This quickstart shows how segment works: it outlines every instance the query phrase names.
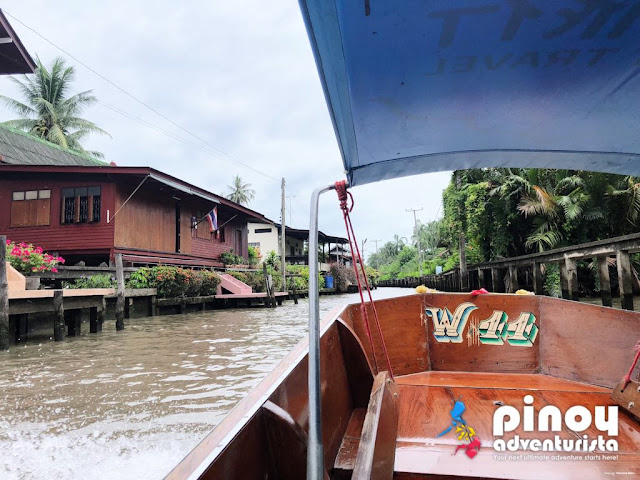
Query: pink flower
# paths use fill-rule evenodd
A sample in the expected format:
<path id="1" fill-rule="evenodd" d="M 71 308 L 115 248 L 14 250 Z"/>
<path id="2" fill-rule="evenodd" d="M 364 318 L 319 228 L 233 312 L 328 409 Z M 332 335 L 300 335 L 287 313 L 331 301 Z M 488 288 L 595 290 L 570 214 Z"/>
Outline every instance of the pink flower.
<path id="1" fill-rule="evenodd" d="M 21 249 L 18 247 L 14 247 L 11 253 L 11 255 L 16 256 L 20 256 L 22 253 Z"/>
<path id="2" fill-rule="evenodd" d="M 53 268 L 50 270 L 54 273 L 58 273 L 58 269 L 54 267 L 55 268 Z"/>
<path id="3" fill-rule="evenodd" d="M 38 270 L 38 268 L 34 267 L 31 268 L 32 272 L 37 272 Z"/>
<path id="4" fill-rule="evenodd" d="M 26 263 L 30 262 L 29 261 L 29 259 L 25 258 L 23 258 L 22 261 Z"/>
<path id="5" fill-rule="evenodd" d="M 31 251 L 29 250 L 24 250 L 22 254 L 24 256 L 29 256 L 31 255 Z"/>
<path id="6" fill-rule="evenodd" d="M 18 245 L 22 248 L 26 248 L 28 245 L 26 243 L 22 242 Z"/>
<path id="7" fill-rule="evenodd" d="M 35 253 L 40 254 L 42 254 L 43 253 L 43 249 L 40 247 L 36 247 L 35 249 Z"/>
<path id="8" fill-rule="evenodd" d="M 6 245 L 10 245 L 12 243 L 11 240 L 7 239 L 6 241 Z"/>

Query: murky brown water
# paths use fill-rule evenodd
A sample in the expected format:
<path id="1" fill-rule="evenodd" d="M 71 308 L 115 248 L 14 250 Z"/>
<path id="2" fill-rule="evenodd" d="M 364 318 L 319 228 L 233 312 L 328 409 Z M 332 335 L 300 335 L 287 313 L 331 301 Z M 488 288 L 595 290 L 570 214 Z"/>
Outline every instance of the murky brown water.
<path id="1" fill-rule="evenodd" d="M 0 353 L 0 479 L 160 479 L 212 429 L 237 402 L 244 397 L 307 332 L 308 305 L 305 299 L 298 306 L 289 301 L 276 309 L 224 310 L 195 314 L 157 317 L 132 320 L 124 332 L 115 332 L 114 322 L 108 322 L 100 335 L 87 334 L 58 343 L 50 341 L 13 347 L 8 353 Z M 336 305 L 358 301 L 357 295 L 321 296 L 321 313 L 327 312 Z M 411 294 L 411 289 L 384 288 L 374 291 L 374 298 Z"/>

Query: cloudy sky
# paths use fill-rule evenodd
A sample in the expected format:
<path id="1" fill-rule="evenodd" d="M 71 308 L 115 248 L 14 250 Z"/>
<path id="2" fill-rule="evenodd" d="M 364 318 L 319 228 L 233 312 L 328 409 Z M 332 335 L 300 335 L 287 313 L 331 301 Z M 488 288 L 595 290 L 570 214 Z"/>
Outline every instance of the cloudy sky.
<path id="1" fill-rule="evenodd" d="M 300 229 L 308 226 L 309 200 L 312 189 L 344 178 L 341 159 L 297 2 L 293 0 L 260 1 L 256 0 L 212 1 L 124 1 L 94 2 L 63 0 L 55 4 L 41 0 L 7 0 L 1 5 L 29 52 L 47 64 L 60 55 L 76 68 L 75 91 L 93 89 L 100 102 L 86 111 L 85 116 L 109 132 L 113 138 L 92 137 L 85 147 L 104 152 L 107 160 L 122 165 L 150 166 L 222 195 L 236 173 L 256 189 L 256 196 L 250 206 L 276 221 L 280 219 L 280 176 L 287 179 L 287 223 Z M 376 250 L 374 240 L 388 241 L 396 234 L 410 238 L 414 216 L 404 210 L 423 207 L 417 217 L 424 222 L 435 219 L 440 212 L 441 194 L 451 174 L 445 173 L 418 176 L 354 188 L 356 203 L 353 220 L 359 240 L 367 238 L 366 253 Z M 333 192 L 321 201 L 320 228 L 328 234 L 344 235 L 344 225 Z M 36 32 L 208 144 L 204 143 L 162 118 L 75 61 L 29 29 Z M 0 93 L 18 98 L 17 90 L 7 78 L 0 78 Z M 16 117 L 0 105 L 0 121 Z"/>

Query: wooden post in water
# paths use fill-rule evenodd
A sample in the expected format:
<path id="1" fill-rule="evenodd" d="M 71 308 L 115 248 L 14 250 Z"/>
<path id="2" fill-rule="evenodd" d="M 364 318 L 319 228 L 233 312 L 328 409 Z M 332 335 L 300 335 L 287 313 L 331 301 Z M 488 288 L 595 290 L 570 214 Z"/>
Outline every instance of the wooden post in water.
<path id="1" fill-rule="evenodd" d="M 272 308 L 275 307 L 275 297 L 273 293 L 273 280 L 271 275 L 267 273 L 267 268 L 266 263 L 263 262 L 263 272 L 265 287 L 266 296 L 265 301 L 265 305 Z"/>
<path id="2" fill-rule="evenodd" d="M 275 293 L 275 287 L 272 275 L 270 273 L 268 276 L 268 283 L 269 287 L 268 294 L 271 308 L 275 308 L 276 306 Z"/>
<path id="3" fill-rule="evenodd" d="M 575 301 L 579 301 L 578 286 L 577 263 L 575 259 L 567 257 L 565 257 L 565 264 L 567 275 L 567 280 L 568 294 L 570 299 Z"/>
<path id="4" fill-rule="evenodd" d="M 124 329 L 125 305 L 125 288 L 123 263 L 122 254 L 118 253 L 115 257 L 116 261 L 116 278 L 117 284 L 116 295 L 117 295 L 115 316 L 116 318 L 116 330 L 120 331 Z"/>
<path id="5" fill-rule="evenodd" d="M 564 261 L 559 262 L 560 272 L 560 276 L 562 296 L 563 299 L 571 299 L 569 289 L 569 285 L 568 272 L 566 266 L 566 262 Z"/>
<path id="6" fill-rule="evenodd" d="M 291 277 L 292 287 L 292 294 L 294 302 L 294 304 L 298 305 L 298 297 L 295 279 L 294 277 Z"/>
<path id="7" fill-rule="evenodd" d="M 8 350 L 10 345 L 9 328 L 9 314 L 8 281 L 7 276 L 8 272 L 6 266 L 6 236 L 2 235 L 0 237 L 0 350 Z"/>
<path id="8" fill-rule="evenodd" d="M 153 296 L 149 297 L 149 316 L 156 316 L 158 315 L 157 296 Z"/>
<path id="9" fill-rule="evenodd" d="M 265 304 L 268 308 L 270 305 L 269 285 L 268 278 L 268 274 L 266 262 L 263 262 L 263 280 L 265 293 L 266 293 Z"/>
<path id="10" fill-rule="evenodd" d="M 612 307 L 612 301 L 611 286 L 609 269 L 608 262 L 608 257 L 597 257 L 598 266 L 600 282 L 600 290 L 602 302 L 602 306 Z"/>
<path id="11" fill-rule="evenodd" d="M 535 295 L 542 295 L 544 292 L 544 282 L 542 270 L 542 263 L 534 262 L 532 267 L 533 281 L 533 287 Z"/>
<path id="12" fill-rule="evenodd" d="M 96 307 L 90 307 L 90 333 L 100 333 L 102 330 L 104 318 L 105 304 L 104 297 L 102 303 L 102 308 Z"/>
<path id="13" fill-rule="evenodd" d="M 65 328 L 64 312 L 63 297 L 63 290 L 56 290 L 53 297 L 54 331 L 54 341 L 60 341 L 64 340 L 66 335 Z"/>
<path id="14" fill-rule="evenodd" d="M 65 312 L 67 327 L 68 327 L 67 336 L 80 336 L 81 332 L 81 310 L 76 309 Z"/>
<path id="15" fill-rule="evenodd" d="M 634 310 L 633 300 L 631 263 L 630 256 L 628 251 L 617 251 L 617 265 L 621 303 L 622 308 L 628 310 Z"/>

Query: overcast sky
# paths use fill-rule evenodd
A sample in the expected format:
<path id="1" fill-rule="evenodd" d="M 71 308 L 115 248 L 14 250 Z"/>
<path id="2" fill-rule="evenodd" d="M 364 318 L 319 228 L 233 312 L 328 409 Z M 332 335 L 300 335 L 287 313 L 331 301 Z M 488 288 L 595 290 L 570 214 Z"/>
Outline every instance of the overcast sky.
<path id="1" fill-rule="evenodd" d="M 59 2 L 9 0 L 2 3 L 3 9 L 137 98 L 151 106 L 220 151 L 209 154 L 213 149 L 160 117 L 67 56 L 9 16 L 9 20 L 32 56 L 39 56 L 46 65 L 59 55 L 76 67 L 75 92 L 92 88 L 100 103 L 87 110 L 84 116 L 109 132 L 113 138 L 92 136 L 85 147 L 103 152 L 107 160 L 122 165 L 151 166 L 216 193 L 225 194 L 234 174 L 253 185 L 257 195 L 249 206 L 278 222 L 280 218 L 280 177 L 286 177 L 288 201 L 287 224 L 299 228 L 308 228 L 309 199 L 313 188 L 345 178 L 340 155 L 297 2 L 293 0 L 260 1 L 256 0 L 212 1 L 95 2 L 63 0 Z M 414 217 L 404 209 L 424 207 L 417 217 L 424 222 L 435 219 L 440 211 L 441 194 L 449 179 L 449 172 L 381 182 L 352 189 L 356 200 L 353 221 L 359 241 L 367 238 L 366 253 L 375 251 L 375 240 L 388 241 L 396 234 L 410 238 Z M 330 192 L 321 203 L 320 228 L 328 234 L 344 235 L 345 231 L 335 194 Z M 17 90 L 7 78 L 0 78 L 0 93 L 18 98 Z M 224 159 L 225 155 L 278 179 L 276 180 Z M 177 140 L 128 117 L 134 117 L 182 139 Z M 0 122 L 16 117 L 0 105 Z M 126 112 L 127 116 L 114 112 L 114 108 Z"/>

